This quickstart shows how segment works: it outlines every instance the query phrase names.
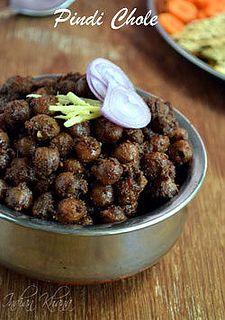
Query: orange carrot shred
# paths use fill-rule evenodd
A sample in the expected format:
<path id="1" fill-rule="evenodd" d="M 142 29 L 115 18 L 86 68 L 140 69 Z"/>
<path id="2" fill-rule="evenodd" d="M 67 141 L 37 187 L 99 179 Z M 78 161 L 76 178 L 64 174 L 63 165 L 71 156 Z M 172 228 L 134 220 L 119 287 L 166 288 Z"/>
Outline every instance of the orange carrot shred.
<path id="1" fill-rule="evenodd" d="M 208 17 L 205 11 L 203 10 L 199 10 L 197 15 L 197 19 L 204 19 Z"/>
<path id="2" fill-rule="evenodd" d="M 188 0 L 188 1 L 193 3 L 197 8 L 202 9 L 207 8 L 205 7 L 213 1 L 211 0 Z"/>
<path id="3" fill-rule="evenodd" d="M 197 18 L 197 14 L 198 12 L 197 8 L 193 3 L 189 2 L 186 0 L 170 0 L 168 3 L 167 8 L 168 6 L 168 12 L 172 14 L 185 23 L 191 22 L 193 20 Z"/>
<path id="4" fill-rule="evenodd" d="M 222 2 L 212 2 L 206 7 L 204 11 L 205 11 L 206 15 L 209 17 L 214 16 L 220 13 L 225 12 L 225 4 L 222 0 Z"/>
<path id="5" fill-rule="evenodd" d="M 225 0 L 167 0 L 167 4 L 166 6 L 167 12 L 161 13 L 159 17 L 159 21 L 168 33 L 173 34 L 180 31 L 184 26 L 184 25 L 189 23 L 197 19 L 203 19 L 214 16 L 221 13 L 225 13 Z"/>
<path id="6" fill-rule="evenodd" d="M 159 16 L 159 21 L 163 27 L 169 34 L 173 34 L 177 32 L 181 31 L 184 26 L 184 23 L 178 19 L 178 18 L 173 15 L 169 13 L 161 13 Z"/>

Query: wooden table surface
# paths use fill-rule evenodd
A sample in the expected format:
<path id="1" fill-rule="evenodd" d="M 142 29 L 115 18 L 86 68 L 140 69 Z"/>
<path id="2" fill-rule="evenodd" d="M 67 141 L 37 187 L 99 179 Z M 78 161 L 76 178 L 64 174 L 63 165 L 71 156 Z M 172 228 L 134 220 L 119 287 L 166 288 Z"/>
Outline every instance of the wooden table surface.
<path id="1" fill-rule="evenodd" d="M 199 131 L 206 145 L 209 163 L 207 178 L 199 194 L 188 207 L 189 217 L 181 237 L 172 250 L 152 268 L 131 278 L 113 283 L 93 286 L 73 286 L 61 289 L 66 296 L 64 302 L 71 300 L 72 307 L 63 312 L 58 307 L 41 303 L 40 296 L 44 293 L 54 296 L 60 286 L 25 278 L 0 266 L 0 319 L 15 319 L 19 320 L 36 319 L 87 319 L 146 320 L 151 319 L 174 320 L 223 320 L 225 316 L 225 201 L 224 194 L 225 170 L 225 150 L 224 146 L 225 130 L 225 92 L 224 83 L 218 81 L 183 59 L 170 48 L 151 27 L 128 27 L 115 31 L 110 28 L 110 20 L 123 5 L 119 0 L 109 1 L 99 0 L 91 1 L 79 0 L 72 8 L 82 15 L 90 15 L 97 9 L 106 13 L 105 24 L 100 27 L 72 27 L 66 24 L 53 28 L 54 18 L 34 19 L 22 17 L 16 17 L 0 22 L 0 81 L 14 74 L 31 75 L 46 73 L 59 73 L 73 71 L 85 71 L 86 64 L 92 59 L 99 56 L 108 58 L 119 64 L 129 75 L 136 85 L 172 102 L 190 119 Z M 34 301 L 31 310 L 18 300 L 26 289 L 31 286 L 38 291 L 30 302 Z M 145 1 L 139 0 L 124 1 L 129 8 L 138 7 L 139 13 L 146 13 Z M 10 293 L 14 294 L 15 305 L 6 306 L 4 302 Z"/>

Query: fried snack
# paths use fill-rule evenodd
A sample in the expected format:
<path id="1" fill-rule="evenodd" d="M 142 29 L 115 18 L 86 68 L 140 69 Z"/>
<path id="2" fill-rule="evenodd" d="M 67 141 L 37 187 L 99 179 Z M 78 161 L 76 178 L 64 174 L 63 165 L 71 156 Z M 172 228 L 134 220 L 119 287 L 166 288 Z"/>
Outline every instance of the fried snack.
<path id="1" fill-rule="evenodd" d="M 225 74 L 225 18 L 225 14 L 221 14 L 212 18 L 194 21 L 183 28 L 181 32 L 175 34 L 174 38 L 180 46 L 195 55 L 199 57 L 210 65 L 217 70 Z"/>

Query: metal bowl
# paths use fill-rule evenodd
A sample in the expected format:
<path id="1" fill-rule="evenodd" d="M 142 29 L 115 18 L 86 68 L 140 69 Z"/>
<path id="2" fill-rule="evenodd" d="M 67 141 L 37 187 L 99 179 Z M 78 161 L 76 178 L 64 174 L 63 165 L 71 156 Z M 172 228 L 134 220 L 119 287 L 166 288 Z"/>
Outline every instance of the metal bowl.
<path id="1" fill-rule="evenodd" d="M 115 280 L 132 275 L 152 265 L 172 247 L 178 238 L 183 228 L 187 214 L 186 206 L 198 192 L 203 182 L 206 173 L 207 159 L 204 145 L 197 131 L 185 117 L 179 112 L 175 110 L 178 123 L 188 131 L 193 150 L 194 158 L 186 181 L 178 195 L 170 201 L 150 214 L 140 216 L 119 224 L 83 227 L 79 226 L 66 226 L 51 222 L 42 221 L 13 211 L 0 204 L 0 263 L 5 266 L 28 276 L 44 280 L 65 283 L 72 283 L 87 284 Z M 138 91 L 143 96 L 150 96 L 146 92 Z"/>
<path id="2" fill-rule="evenodd" d="M 184 49 L 176 43 L 173 39 L 165 30 L 161 25 L 159 22 L 156 26 L 156 28 L 161 35 L 168 44 L 180 54 L 185 58 L 199 67 L 205 71 L 218 78 L 225 81 L 225 75 L 217 71 L 211 67 L 211 66 L 200 59 L 196 57 Z M 165 0 L 148 0 L 148 8 L 152 10 L 152 15 L 158 15 L 161 11 L 162 13 L 164 6 L 165 8 Z"/>

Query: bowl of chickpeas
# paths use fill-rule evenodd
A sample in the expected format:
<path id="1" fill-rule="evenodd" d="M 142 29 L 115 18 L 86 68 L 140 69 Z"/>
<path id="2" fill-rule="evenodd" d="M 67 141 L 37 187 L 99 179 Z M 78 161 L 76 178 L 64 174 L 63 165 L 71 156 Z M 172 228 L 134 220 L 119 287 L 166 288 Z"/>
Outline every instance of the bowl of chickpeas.
<path id="1" fill-rule="evenodd" d="M 151 266 L 173 246 L 182 231 L 187 215 L 186 206 L 198 192 L 206 174 L 207 160 L 205 148 L 200 136 L 191 123 L 168 102 L 140 90 L 137 91 L 149 107 L 152 117 L 151 123 L 147 127 L 140 129 L 125 129 L 102 117 L 65 128 L 62 121 L 49 110 L 49 105 L 56 104 L 56 94 L 65 94 L 70 91 L 75 92 L 77 96 L 87 99 L 94 98 L 87 84 L 86 76 L 78 73 L 70 73 L 66 75 L 47 75 L 34 78 L 15 76 L 7 80 L 0 88 L 0 260 L 2 265 L 34 278 L 63 283 L 80 283 L 85 284 L 117 280 L 134 274 Z"/>

